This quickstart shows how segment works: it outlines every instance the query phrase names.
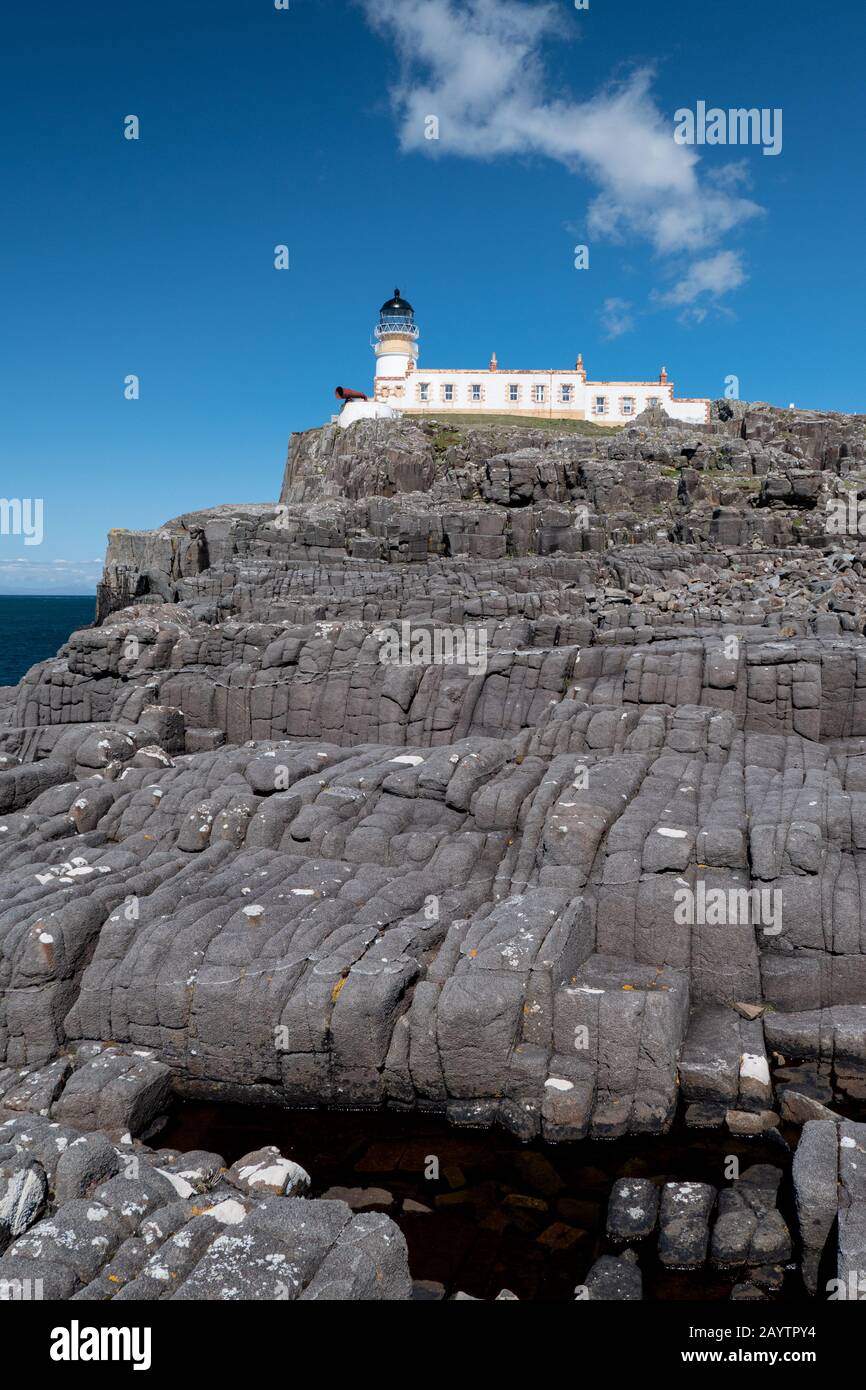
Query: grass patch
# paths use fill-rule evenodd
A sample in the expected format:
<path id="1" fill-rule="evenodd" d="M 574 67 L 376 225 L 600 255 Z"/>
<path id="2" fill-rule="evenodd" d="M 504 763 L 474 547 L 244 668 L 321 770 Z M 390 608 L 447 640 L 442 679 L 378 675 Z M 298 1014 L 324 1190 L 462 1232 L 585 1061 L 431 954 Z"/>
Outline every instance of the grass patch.
<path id="1" fill-rule="evenodd" d="M 452 427 L 437 427 L 432 437 L 433 446 L 435 453 L 444 453 L 447 448 L 460 441 L 461 433 L 459 429 Z"/>
<path id="2" fill-rule="evenodd" d="M 449 413 L 447 422 L 436 417 L 406 413 L 403 418 L 411 422 L 434 427 L 434 447 L 438 447 L 437 440 L 444 440 L 443 449 L 468 430 L 478 428 L 519 428 L 539 430 L 546 432 L 604 436 L 619 432 L 623 427 L 619 425 L 603 426 L 590 421 L 527 416 L 513 414 Z"/>

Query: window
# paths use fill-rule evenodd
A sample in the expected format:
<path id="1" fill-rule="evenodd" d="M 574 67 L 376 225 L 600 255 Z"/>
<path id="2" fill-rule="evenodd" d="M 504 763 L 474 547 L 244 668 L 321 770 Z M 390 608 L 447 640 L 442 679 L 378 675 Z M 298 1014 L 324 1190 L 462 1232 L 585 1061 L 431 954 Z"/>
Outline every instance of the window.
<path id="1" fill-rule="evenodd" d="M 544 385 L 538 384 L 533 387 L 533 398 L 536 403 L 544 403 L 546 396 L 546 389 Z"/>
<path id="2" fill-rule="evenodd" d="M 561 399 L 563 403 L 570 403 L 573 398 L 573 386 L 567 383 L 562 385 L 561 390 Z"/>
<path id="3" fill-rule="evenodd" d="M 453 384 L 442 384 L 442 400 L 448 402 L 453 401 L 454 397 L 453 393 L 454 389 Z"/>
<path id="4" fill-rule="evenodd" d="M 634 398 L 630 397 L 624 397 L 621 401 L 621 413 L 624 415 L 630 415 L 634 413 Z"/>
<path id="5" fill-rule="evenodd" d="M 517 402 L 519 399 L 519 385 L 511 383 L 508 388 L 508 398 L 510 402 Z"/>
<path id="6" fill-rule="evenodd" d="M 647 406 L 651 408 L 652 407 L 657 407 L 660 403 L 658 396 L 652 396 L 647 399 Z"/>
<path id="7" fill-rule="evenodd" d="M 471 398 L 472 402 L 480 402 L 482 398 L 481 385 L 479 384 L 472 384 L 470 388 Z"/>
<path id="8" fill-rule="evenodd" d="M 429 391 L 429 383 L 423 382 L 425 383 L 419 383 L 419 400 L 422 402 L 426 402 L 430 400 Z"/>
<path id="9" fill-rule="evenodd" d="M 603 396 L 596 396 L 594 402 L 593 413 L 601 415 L 605 413 L 606 409 L 606 398 Z"/>

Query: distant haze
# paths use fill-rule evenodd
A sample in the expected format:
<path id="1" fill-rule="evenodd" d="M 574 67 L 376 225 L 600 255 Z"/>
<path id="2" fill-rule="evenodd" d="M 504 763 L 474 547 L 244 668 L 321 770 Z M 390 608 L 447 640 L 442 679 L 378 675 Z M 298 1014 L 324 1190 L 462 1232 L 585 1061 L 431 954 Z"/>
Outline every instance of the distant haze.
<path id="1" fill-rule="evenodd" d="M 95 595 L 97 582 L 102 575 L 102 561 L 31 560 L 22 558 L 0 559 L 0 595 Z"/>

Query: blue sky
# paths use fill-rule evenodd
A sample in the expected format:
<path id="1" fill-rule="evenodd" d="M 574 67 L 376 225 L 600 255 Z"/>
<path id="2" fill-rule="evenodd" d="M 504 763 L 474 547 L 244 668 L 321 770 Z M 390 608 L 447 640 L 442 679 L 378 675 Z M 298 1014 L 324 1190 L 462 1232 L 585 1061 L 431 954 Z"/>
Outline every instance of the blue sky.
<path id="1" fill-rule="evenodd" d="M 6 8 L 0 64 L 5 206 L 0 233 L 0 280 L 4 325 L 0 379 L 0 491 L 5 498 L 44 498 L 43 544 L 0 534 L 0 592 L 72 592 L 93 587 L 109 526 L 151 527 L 194 507 L 277 497 L 289 433 L 327 420 L 337 382 L 367 389 L 373 374 L 369 337 L 378 307 L 397 283 L 417 308 L 423 365 L 483 366 L 494 348 L 503 367 L 567 367 L 581 349 L 591 377 L 647 378 L 666 363 L 681 395 L 722 395 L 732 373 L 744 398 L 863 412 L 864 218 L 862 75 L 866 11 L 845 0 L 827 14 L 804 0 L 708 6 L 593 0 L 585 11 L 566 0 L 291 0 L 287 11 L 266 0 L 150 0 L 144 5 L 11 2 Z M 709 106 L 782 108 L 783 148 L 777 157 L 750 146 L 682 147 L 673 142 L 674 113 L 703 99 Z M 590 270 L 574 270 L 575 244 L 590 245 Z M 290 270 L 274 270 L 274 245 L 289 245 Z M 124 140 L 124 116 L 139 116 L 140 139 Z M 124 377 L 140 377 L 140 399 L 124 400 Z M 439 118 L 439 140 L 424 139 L 424 116 Z"/>

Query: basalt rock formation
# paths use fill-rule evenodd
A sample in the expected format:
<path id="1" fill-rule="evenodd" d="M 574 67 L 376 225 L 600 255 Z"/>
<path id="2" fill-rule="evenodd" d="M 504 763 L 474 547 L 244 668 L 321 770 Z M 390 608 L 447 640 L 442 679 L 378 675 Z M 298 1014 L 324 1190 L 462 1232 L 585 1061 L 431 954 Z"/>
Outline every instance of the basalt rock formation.
<path id="1" fill-rule="evenodd" d="M 681 1103 L 689 1123 L 760 1134 L 797 1115 L 817 1156 L 800 1164 L 806 1277 L 813 1285 L 834 1199 L 842 1200 L 845 1278 L 866 1217 L 866 1200 L 848 1169 L 836 1174 L 838 1127 L 828 1106 L 866 1099 L 866 575 L 857 501 L 866 491 L 866 419 L 721 401 L 701 429 L 649 412 L 621 432 L 370 420 L 293 436 L 279 503 L 221 506 L 175 519 L 156 532 L 112 531 L 94 624 L 0 695 L 0 1114 L 1 1271 L 48 1248 L 34 1233 L 95 1188 L 35 1176 L 17 1116 L 121 1143 L 145 1136 L 171 1095 L 290 1105 L 433 1107 L 461 1125 L 497 1126 L 558 1142 L 668 1130 Z M 773 1201 L 728 1199 L 718 1249 L 755 1265 L 758 1229 Z M 329 1253 L 357 1239 L 347 1217 L 323 1215 L 327 1237 L 296 1288 L 321 1287 Z M 182 1296 L 202 1296 L 222 1278 L 210 1216 Z M 112 1242 L 148 1240 L 140 1224 L 171 1197 L 163 1174 L 135 1221 L 112 1223 Z M 57 1285 L 71 1295 L 109 1297 L 104 1278 L 88 1265 Z M 285 1215 L 243 1216 L 266 1245 Z M 102 1058 L 112 1084 L 94 1092 L 87 1068 Z M 407 1296 L 397 1264 L 381 1287 Z M 704 1253 L 712 1188 L 696 1226 Z M 838 1140 L 860 1148 L 860 1126 Z"/>

